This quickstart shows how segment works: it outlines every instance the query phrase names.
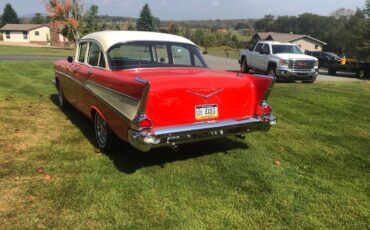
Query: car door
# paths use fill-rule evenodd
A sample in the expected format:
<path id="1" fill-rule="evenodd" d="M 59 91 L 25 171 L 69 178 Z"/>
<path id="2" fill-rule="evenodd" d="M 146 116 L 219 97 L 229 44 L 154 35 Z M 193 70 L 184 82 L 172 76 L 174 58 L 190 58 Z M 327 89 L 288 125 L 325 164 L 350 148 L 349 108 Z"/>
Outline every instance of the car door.
<path id="1" fill-rule="evenodd" d="M 71 63 L 70 63 L 66 69 L 66 76 L 67 74 L 69 79 L 68 83 L 63 86 L 63 90 L 65 94 L 68 101 L 74 105 L 77 106 L 77 92 L 76 92 L 79 87 L 79 83 L 78 78 L 79 72 L 85 60 L 87 52 L 88 44 L 85 42 L 83 42 L 79 44 L 76 60 L 75 60 Z"/>
<path id="2" fill-rule="evenodd" d="M 103 52 L 100 46 L 95 42 L 89 42 L 89 46 L 87 54 L 86 61 L 81 67 L 78 72 L 76 77 L 78 81 L 80 86 L 77 90 L 77 103 L 80 110 L 84 113 L 88 115 L 90 112 L 90 106 L 91 102 L 89 100 L 91 97 L 91 92 L 84 87 L 87 81 L 95 81 L 91 79 L 102 80 L 104 73 L 106 70 L 106 66 L 105 57 Z"/>
<path id="3" fill-rule="evenodd" d="M 269 56 L 271 53 L 271 51 L 270 44 L 265 43 L 262 47 L 263 54 L 261 54 L 259 61 L 260 69 L 265 71 L 268 68 Z"/>
<path id="4" fill-rule="evenodd" d="M 264 63 L 267 58 L 268 58 L 265 50 L 268 45 L 268 44 L 259 43 L 262 45 L 257 47 L 258 48 L 258 52 L 256 52 L 255 61 L 255 65 L 254 63 L 255 68 L 259 69 L 260 70 L 266 71 L 267 69 L 267 65 L 265 69 Z"/>
<path id="5" fill-rule="evenodd" d="M 259 69 L 258 64 L 259 62 L 259 58 L 261 54 L 260 53 L 262 50 L 263 43 L 258 43 L 255 48 L 252 54 L 252 57 L 250 61 L 251 62 L 251 66 L 255 68 Z"/>

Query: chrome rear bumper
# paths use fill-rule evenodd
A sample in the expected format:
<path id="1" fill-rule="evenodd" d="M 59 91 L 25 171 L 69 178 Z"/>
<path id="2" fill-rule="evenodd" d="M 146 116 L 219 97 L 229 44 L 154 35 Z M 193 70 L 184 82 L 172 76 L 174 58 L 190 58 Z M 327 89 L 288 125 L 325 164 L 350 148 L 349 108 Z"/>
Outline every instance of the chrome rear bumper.
<path id="1" fill-rule="evenodd" d="M 139 150 L 145 152 L 155 147 L 168 146 L 175 146 L 178 144 L 193 142 L 210 139 L 218 138 L 230 135 L 239 135 L 245 133 L 256 131 L 268 131 L 272 125 L 275 125 L 277 121 L 276 117 L 272 115 L 266 115 L 262 117 L 253 117 L 241 120 L 227 120 L 219 122 L 209 122 L 197 123 L 189 125 L 179 126 L 174 126 L 156 129 L 156 128 L 139 131 L 137 131 L 130 129 L 128 133 L 128 140 L 130 144 Z"/>

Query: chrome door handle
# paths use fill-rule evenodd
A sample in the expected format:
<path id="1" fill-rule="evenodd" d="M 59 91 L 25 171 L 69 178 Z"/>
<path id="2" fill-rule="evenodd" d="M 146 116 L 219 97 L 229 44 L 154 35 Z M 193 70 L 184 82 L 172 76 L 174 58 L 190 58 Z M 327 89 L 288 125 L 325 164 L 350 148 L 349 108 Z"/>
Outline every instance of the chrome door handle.
<path id="1" fill-rule="evenodd" d="M 87 73 L 89 75 L 93 74 L 93 71 L 92 70 L 88 70 Z"/>

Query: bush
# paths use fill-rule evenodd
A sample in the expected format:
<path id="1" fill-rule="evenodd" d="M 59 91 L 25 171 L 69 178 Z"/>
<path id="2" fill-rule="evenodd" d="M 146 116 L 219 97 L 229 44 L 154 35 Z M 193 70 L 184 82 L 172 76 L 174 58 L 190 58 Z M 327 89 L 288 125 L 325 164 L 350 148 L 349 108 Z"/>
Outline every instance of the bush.
<path id="1" fill-rule="evenodd" d="M 0 41 L 3 41 L 3 35 L 4 34 L 0 33 Z"/>

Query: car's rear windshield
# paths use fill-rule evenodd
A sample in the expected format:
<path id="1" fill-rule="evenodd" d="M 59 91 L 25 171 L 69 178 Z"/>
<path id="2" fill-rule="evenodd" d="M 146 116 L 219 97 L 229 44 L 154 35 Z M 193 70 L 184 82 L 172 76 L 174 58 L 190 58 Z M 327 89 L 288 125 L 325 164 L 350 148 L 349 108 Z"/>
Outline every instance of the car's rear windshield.
<path id="1" fill-rule="evenodd" d="M 108 57 L 111 68 L 116 70 L 119 69 L 144 68 L 169 67 L 193 67 L 208 68 L 200 53 L 199 49 L 195 46 L 189 44 L 165 42 L 155 42 L 157 41 L 150 42 L 144 41 L 146 42 L 139 42 L 121 43 L 113 46 L 108 52 Z"/>
<path id="2" fill-rule="evenodd" d="M 273 54 L 285 53 L 302 54 L 302 52 L 297 46 L 293 45 L 272 45 L 272 50 Z"/>

